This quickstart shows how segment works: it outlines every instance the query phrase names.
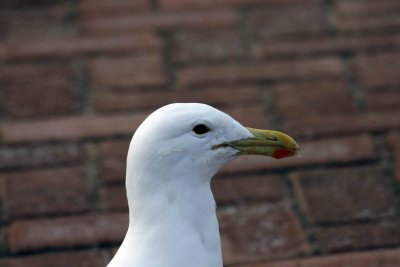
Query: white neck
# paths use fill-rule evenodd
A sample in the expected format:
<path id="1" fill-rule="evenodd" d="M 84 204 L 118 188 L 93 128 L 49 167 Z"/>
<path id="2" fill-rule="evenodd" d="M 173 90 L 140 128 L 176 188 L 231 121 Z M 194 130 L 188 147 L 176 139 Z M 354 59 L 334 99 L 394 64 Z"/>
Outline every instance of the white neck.
<path id="1" fill-rule="evenodd" d="M 166 168 L 162 177 L 152 177 L 151 173 L 160 173 L 160 170 L 152 171 L 146 166 L 128 166 L 127 175 L 127 190 L 129 209 L 129 228 L 123 243 L 117 254 L 108 266 L 115 267 L 222 267 L 220 237 L 215 209 L 215 202 L 210 188 L 211 174 L 202 174 L 210 177 L 193 177 L 194 172 L 181 173 L 177 174 Z M 141 175 L 146 172 L 146 176 Z"/>

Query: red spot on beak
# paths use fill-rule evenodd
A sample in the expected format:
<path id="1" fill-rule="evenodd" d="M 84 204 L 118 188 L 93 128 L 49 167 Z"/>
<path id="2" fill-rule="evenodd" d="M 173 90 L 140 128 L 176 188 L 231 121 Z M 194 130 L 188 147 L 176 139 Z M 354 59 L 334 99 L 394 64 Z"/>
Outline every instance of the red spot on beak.
<path id="1" fill-rule="evenodd" d="M 273 157 L 277 159 L 279 159 L 287 157 L 292 156 L 294 152 L 290 150 L 286 149 L 279 149 L 275 151 Z"/>

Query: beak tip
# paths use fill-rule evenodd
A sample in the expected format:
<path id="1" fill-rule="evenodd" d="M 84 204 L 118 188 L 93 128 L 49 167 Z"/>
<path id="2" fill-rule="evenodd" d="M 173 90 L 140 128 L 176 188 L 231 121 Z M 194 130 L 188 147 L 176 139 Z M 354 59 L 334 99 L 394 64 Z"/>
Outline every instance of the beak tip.
<path id="1" fill-rule="evenodd" d="M 300 148 L 296 141 L 294 141 L 294 139 L 287 135 L 283 133 L 279 133 L 279 136 L 282 143 L 286 145 L 285 146 L 284 148 L 277 149 L 274 153 L 273 157 L 277 159 L 285 158 L 294 156 L 299 155 Z"/>
<path id="2" fill-rule="evenodd" d="M 286 149 L 288 148 L 284 148 L 282 149 L 278 149 L 273 153 L 273 157 L 276 159 L 280 159 L 294 156 L 298 154 L 298 148 Z"/>

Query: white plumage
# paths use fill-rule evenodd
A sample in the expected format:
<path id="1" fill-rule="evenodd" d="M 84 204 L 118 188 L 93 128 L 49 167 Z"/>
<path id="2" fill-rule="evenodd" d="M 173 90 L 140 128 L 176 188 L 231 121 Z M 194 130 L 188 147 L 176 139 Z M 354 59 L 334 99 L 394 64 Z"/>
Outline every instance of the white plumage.
<path id="1" fill-rule="evenodd" d="M 222 267 L 222 261 L 220 239 L 215 202 L 210 187 L 210 181 L 214 174 L 225 164 L 240 154 L 261 154 L 268 155 L 273 152 L 254 153 L 254 148 L 259 146 L 254 144 L 256 130 L 246 128 L 225 113 L 204 104 L 186 103 L 188 104 L 170 104 L 159 109 L 150 115 L 137 130 L 132 139 L 129 149 L 127 160 L 126 185 L 129 208 L 129 227 L 124 241 L 108 267 Z M 279 138 L 268 142 L 281 142 L 273 148 L 291 150 L 293 155 L 298 148 L 294 142 L 289 144 Z"/>

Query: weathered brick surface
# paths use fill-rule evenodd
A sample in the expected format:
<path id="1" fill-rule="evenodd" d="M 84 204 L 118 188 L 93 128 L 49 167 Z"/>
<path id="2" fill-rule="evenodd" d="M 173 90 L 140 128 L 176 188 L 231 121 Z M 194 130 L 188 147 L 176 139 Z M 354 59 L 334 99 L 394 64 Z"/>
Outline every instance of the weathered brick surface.
<path id="1" fill-rule="evenodd" d="M 89 209 L 90 205 L 88 197 L 88 184 L 86 180 L 84 169 L 82 168 L 72 167 L 74 168 L 63 168 L 47 170 L 33 171 L 27 171 L 5 174 L 0 176 L 3 180 L 4 190 L 3 188 L 4 195 L 2 200 L 4 212 L 8 219 L 19 217 L 28 216 L 49 215 L 71 213 L 81 212 Z"/>
<path id="2" fill-rule="evenodd" d="M 154 110 L 175 100 L 177 95 L 175 92 L 168 90 L 162 89 L 160 90 L 156 90 L 134 91 L 134 90 L 127 92 L 108 92 L 110 91 L 100 92 L 96 93 L 94 101 L 94 105 L 96 110 L 100 113 L 115 112 L 121 112 L 141 110 Z"/>
<path id="3" fill-rule="evenodd" d="M 69 0 L 38 0 L 33 2 L 29 1 L 19 0 L 5 0 L 0 3 L 1 8 L 13 8 L 18 9 L 40 7 L 44 8 L 47 6 L 49 6 L 60 3 L 64 3 L 68 1 Z"/>
<path id="4" fill-rule="evenodd" d="M 364 267 L 391 267 L 398 266 L 400 262 L 400 251 L 397 249 L 388 249 L 386 250 L 379 250 L 363 252 L 359 252 L 345 253 L 327 256 L 317 257 L 305 259 L 301 259 L 285 261 L 266 262 L 262 263 L 249 264 L 239 265 L 241 267 L 336 267 L 341 266 Z"/>
<path id="5" fill-rule="evenodd" d="M 20 267 L 24 266 L 35 267 L 53 267 L 56 263 L 56 266 L 61 267 L 67 267 L 71 266 L 82 267 L 92 267 L 105 266 L 109 262 L 110 258 L 108 252 L 104 250 L 85 250 L 87 251 L 69 252 L 61 252 L 41 254 L 36 255 L 32 256 L 14 257 L 5 258 L 0 260 L 0 267 Z"/>
<path id="6" fill-rule="evenodd" d="M 319 228 L 316 231 L 317 238 L 320 240 L 322 251 L 327 252 L 360 249 L 364 248 L 399 245 L 400 241 L 400 230 L 398 221 L 390 222 L 377 223 L 371 224 L 357 224 Z"/>
<path id="7" fill-rule="evenodd" d="M 398 110 L 400 107 L 400 92 L 396 91 L 390 91 L 388 92 L 373 92 L 366 95 L 366 101 L 369 109 L 373 111 L 387 111 Z"/>
<path id="8" fill-rule="evenodd" d="M 274 40 L 267 39 L 267 40 L 258 41 L 255 45 L 257 53 L 261 56 L 267 58 L 297 56 L 318 56 L 327 54 L 342 53 L 351 53 L 358 52 L 362 53 L 379 49 L 395 49 L 400 47 L 400 39 L 399 35 L 378 36 L 350 35 L 324 36 L 308 36 L 293 40 L 280 39 Z"/>
<path id="9" fill-rule="evenodd" d="M 225 204 L 228 203 L 242 203 L 248 201 L 279 201 L 284 197 L 285 193 L 283 178 L 278 175 L 254 175 L 252 176 L 244 176 L 232 178 L 217 179 L 213 179 L 212 186 L 213 193 L 217 203 Z"/>
<path id="10" fill-rule="evenodd" d="M 183 88 L 179 91 L 178 100 L 185 102 L 192 102 L 209 103 L 214 106 L 221 108 L 231 108 L 236 106 L 259 107 L 262 105 L 263 91 L 263 87 L 257 86 L 248 85 L 246 86 L 219 86 L 203 87 L 196 90 L 192 90 L 189 88 Z"/>
<path id="11" fill-rule="evenodd" d="M 187 68 L 180 70 L 177 75 L 178 81 L 178 86 L 183 87 L 196 85 L 198 86 L 213 83 L 226 83 L 230 84 L 240 82 L 254 82 L 267 81 L 282 80 L 286 79 L 290 80 L 294 79 L 301 80 L 321 78 L 328 78 L 341 77 L 342 72 L 341 63 L 337 58 L 324 58 L 315 60 L 301 60 L 271 63 L 258 64 L 254 65 L 220 65 L 203 67 L 203 66 Z"/>
<path id="12" fill-rule="evenodd" d="M 345 116 L 341 115 L 335 115 L 320 117 L 308 117 L 301 120 L 295 120 L 283 122 L 283 128 L 287 131 L 293 133 L 298 136 L 306 136 L 311 137 L 331 135 L 332 136 L 336 136 L 339 134 L 349 134 L 366 132 L 379 133 L 387 131 L 391 129 L 396 129 L 400 127 L 400 122 L 398 119 L 400 115 L 400 112 L 390 110 L 390 112 L 374 112 L 359 114 L 350 114 Z"/>
<path id="13" fill-rule="evenodd" d="M 395 86 L 400 84 L 400 78 L 397 71 L 400 67 L 400 53 L 384 53 L 386 54 L 370 55 L 366 55 L 360 56 L 355 58 L 354 63 L 355 70 L 357 78 L 362 85 L 368 88 L 372 87 Z"/>
<path id="14" fill-rule="evenodd" d="M 85 159 L 85 156 L 82 147 L 76 144 L 68 143 L 64 144 L 34 145 L 25 146 L 7 147 L 0 147 L 0 169 L 11 169 L 18 168 L 16 169 L 32 167 L 48 166 L 64 164 L 78 163 Z"/>
<path id="15" fill-rule="evenodd" d="M 54 0 L 2 0 L 0 7 L 0 267 L 27 266 L 39 267 L 58 266 L 105 266 L 118 247 L 125 233 L 128 211 L 124 181 L 129 140 L 140 123 L 155 109 L 172 102 L 204 102 L 225 111 L 245 126 L 281 130 L 296 138 L 301 148 L 300 157 L 278 160 L 253 156 L 241 157 L 222 170 L 212 182 L 218 208 L 226 266 L 281 267 L 400 267 L 398 182 L 400 178 L 400 102 L 399 97 L 400 5 L 398 0 L 335 0 L 331 1 L 311 0 Z"/>
<path id="16" fill-rule="evenodd" d="M 298 200 L 309 221 L 314 224 L 336 222 L 348 222 L 360 220 L 374 220 L 390 216 L 395 216 L 397 207 L 394 204 L 394 200 L 389 181 L 385 179 L 383 171 L 375 167 L 348 167 L 337 169 L 327 169 L 297 172 L 293 172 L 290 177 L 294 185 Z"/>
<path id="17" fill-rule="evenodd" d="M 0 54 L 4 60 L 14 60 L 47 58 L 61 58 L 70 57 L 76 55 L 91 55 L 102 52 L 110 53 L 140 51 L 157 51 L 161 45 L 158 39 L 152 34 L 140 34 L 136 35 L 124 35 L 112 37 L 67 37 L 40 39 L 32 43 L 18 42 L 11 42 L 5 43 L 2 49 L 2 55 Z"/>
<path id="18" fill-rule="evenodd" d="M 125 235 L 127 227 L 128 217 L 126 213 L 113 213 L 115 214 L 93 215 L 86 215 L 61 218 L 35 219 L 16 221 L 12 223 L 9 229 L 9 248 L 13 252 L 51 248 L 63 248 L 78 246 L 87 246 L 96 245 L 104 243 L 109 243 L 120 242 Z"/>
<path id="19" fill-rule="evenodd" d="M 173 0 L 161 0 L 161 6 L 166 9 L 188 9 L 199 8 L 197 9 L 205 8 L 228 7 L 234 7 L 247 6 L 245 7 L 253 6 L 268 5 L 266 6 L 284 5 L 282 6 L 289 5 L 299 5 L 311 3 L 315 3 L 318 1 L 310 0 L 296 0 L 298 1 L 290 0 L 279 0 L 281 1 L 273 0 L 232 0 L 219 0 L 215 1 L 209 0 L 193 0 L 189 1 Z"/>
<path id="20" fill-rule="evenodd" d="M 224 263 L 229 264 L 236 262 L 251 261 L 263 259 L 270 259 L 309 254 L 310 249 L 307 241 L 297 219 L 286 204 L 264 205 L 254 205 L 248 206 L 227 208 L 219 211 L 218 215 L 220 222 Z"/>
<path id="21" fill-rule="evenodd" d="M 90 19 L 97 18 L 101 18 L 118 15 L 120 16 L 125 15 L 140 14 L 147 11 L 151 10 L 150 2 L 146 0 L 138 0 L 134 1 L 128 0 L 124 0 L 110 3 L 109 1 L 105 0 L 99 0 L 95 1 L 91 0 L 81 0 L 78 4 L 78 9 L 80 18 L 85 20 Z"/>
<path id="22" fill-rule="evenodd" d="M 340 79 L 341 80 L 329 80 L 306 82 L 298 82 L 279 84 L 271 88 L 274 104 L 277 108 L 279 117 L 284 120 L 293 121 L 303 121 L 310 117 L 323 117 L 327 115 L 336 115 L 341 114 L 345 115 L 350 114 L 356 114 L 356 109 L 354 100 L 349 87 L 344 80 Z"/>
<path id="23" fill-rule="evenodd" d="M 45 141 L 51 141 L 77 139 L 91 137 L 99 137 L 119 135 L 131 135 L 145 118 L 144 114 L 135 114 L 131 115 L 109 116 L 64 117 L 66 118 L 39 121 L 25 122 L 6 122 L 0 125 L 0 132 L 2 136 L 2 141 L 6 143 L 34 142 Z M 103 127 L 107 124 L 107 128 Z"/>
<path id="24" fill-rule="evenodd" d="M 177 62 L 181 63 L 204 60 L 213 60 L 215 61 L 232 58 L 242 58 L 246 57 L 246 48 L 238 29 L 222 29 L 218 28 L 217 30 L 210 30 L 198 32 L 188 31 L 181 31 L 174 35 L 173 44 L 173 51 L 172 55 Z"/>
<path id="25" fill-rule="evenodd" d="M 140 32 L 147 32 L 157 30 L 186 29 L 196 30 L 199 29 L 211 29 L 215 27 L 225 27 L 229 25 L 237 25 L 240 17 L 235 12 L 228 10 L 215 10 L 217 11 L 200 12 L 178 13 L 174 12 L 170 13 L 160 13 L 156 14 L 150 13 L 146 13 L 142 15 L 130 16 L 104 17 L 89 19 L 82 22 L 82 31 L 92 35 L 99 35 L 117 33 Z"/>
<path id="26" fill-rule="evenodd" d="M 400 133 L 396 132 L 398 133 L 392 133 L 388 136 L 387 140 L 388 146 L 389 144 L 389 149 L 392 154 L 392 158 L 394 162 L 394 166 L 392 166 L 393 168 L 395 178 L 397 182 L 400 182 L 400 142 L 399 144 L 400 137 Z"/>
<path id="27" fill-rule="evenodd" d="M 16 118 L 38 116 L 43 116 L 66 115 L 79 112 L 82 108 L 82 103 L 79 85 L 79 74 L 77 70 L 73 68 L 72 63 L 34 63 L 32 64 L 17 64 L 7 65 L 2 68 L 2 78 L 0 83 L 2 88 L 0 95 L 2 99 L 2 109 L 4 118 Z M 41 78 L 44 76 L 48 77 L 45 79 Z"/>
<path id="28" fill-rule="evenodd" d="M 100 178 L 104 183 L 111 182 L 120 182 L 124 181 L 125 177 L 126 163 L 126 158 L 128 150 L 129 145 L 129 141 L 125 140 L 119 141 L 112 141 L 100 143 L 98 146 L 99 166 L 99 174 Z"/>
<path id="29" fill-rule="evenodd" d="M 400 4 L 394 0 L 389 0 L 381 1 L 379 4 L 373 1 L 362 0 L 360 1 L 349 1 L 341 0 L 339 1 L 335 1 L 334 6 L 335 20 L 339 29 L 343 31 L 375 32 L 378 31 L 388 31 L 398 29 L 400 26 L 400 22 L 398 18 L 398 13 L 400 9 Z"/>
<path id="30" fill-rule="evenodd" d="M 268 128 L 269 123 L 268 118 L 265 114 L 266 112 L 265 108 L 262 103 L 258 103 L 251 106 L 238 106 L 222 108 L 220 109 L 222 110 L 238 121 L 240 121 L 245 127 L 262 128 L 260 129 Z"/>
<path id="31" fill-rule="evenodd" d="M 280 8 L 274 8 L 258 9 L 250 14 L 250 25 L 256 38 L 264 39 L 279 36 L 307 34 L 315 34 L 329 30 L 328 18 L 325 14 L 322 6 L 312 5 L 309 6 L 305 5 L 304 6 Z"/>
<path id="32" fill-rule="evenodd" d="M 128 206 L 126 194 L 126 190 L 125 185 L 117 185 L 115 186 L 109 186 L 105 187 L 100 190 L 100 205 L 102 210 L 109 211 L 109 212 L 114 211 L 119 211 L 128 212 Z"/>
<path id="33" fill-rule="evenodd" d="M 166 76 L 164 72 L 160 55 L 155 54 L 153 55 L 144 55 L 129 57 L 125 56 L 120 58 L 100 58 L 90 61 L 88 65 L 90 76 L 93 86 L 103 88 L 129 88 L 141 86 L 147 87 L 152 86 L 162 86 L 166 84 Z"/>
<path id="34" fill-rule="evenodd" d="M 7 247 L 6 242 L 7 244 L 6 235 L 6 228 L 4 227 L 0 227 L 0 253 L 2 253 L 2 254 L 6 252 L 7 251 Z M 1 195 L 1 191 L 0 193 Z"/>
<path id="35" fill-rule="evenodd" d="M 53 6 L 18 10 L 8 9 L 2 9 L 0 12 L 0 22 L 1 26 L 0 33 L 2 35 L 2 39 L 9 40 L 22 40 L 38 38 L 53 37 L 73 35 L 74 31 L 71 25 L 68 25 L 68 16 L 70 16 L 71 9 L 69 5 L 64 3 Z"/>
<path id="36" fill-rule="evenodd" d="M 95 107 L 100 112 L 121 112 L 141 110 L 147 110 L 150 112 L 162 106 L 175 101 L 184 102 L 194 102 L 207 103 L 216 107 L 220 107 L 248 106 L 260 104 L 263 93 L 261 88 L 257 86 L 214 86 L 201 88 L 197 90 L 192 90 L 189 88 L 183 88 L 180 90 L 155 90 L 124 92 L 100 92 L 95 95 Z"/>
<path id="37" fill-rule="evenodd" d="M 344 0 L 336 0 L 334 4 L 335 11 L 340 13 L 340 15 L 345 16 L 368 17 L 372 16 L 374 17 L 378 17 L 389 13 L 393 13 L 400 10 L 400 5 L 397 1 L 393 0 L 384 0 L 379 3 L 375 2 L 371 2 L 367 0 L 348 1 Z"/>

